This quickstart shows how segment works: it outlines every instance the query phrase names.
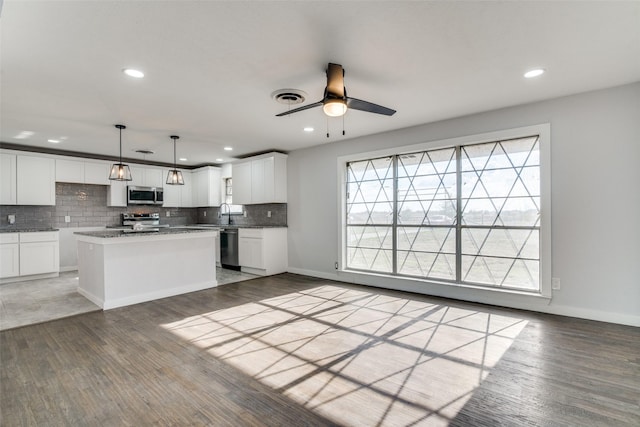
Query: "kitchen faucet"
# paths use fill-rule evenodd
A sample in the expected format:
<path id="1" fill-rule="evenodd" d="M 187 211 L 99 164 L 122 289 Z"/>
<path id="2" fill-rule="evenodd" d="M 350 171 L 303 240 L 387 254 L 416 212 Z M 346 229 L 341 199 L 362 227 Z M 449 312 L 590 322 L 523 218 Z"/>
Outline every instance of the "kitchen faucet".
<path id="1" fill-rule="evenodd" d="M 223 217 L 224 213 L 223 210 L 223 206 L 226 206 L 227 208 L 227 212 L 228 218 L 227 225 L 231 225 L 231 217 L 230 206 L 226 203 L 222 203 L 219 208 L 220 212 L 221 225 L 223 225 L 222 222 Z"/>

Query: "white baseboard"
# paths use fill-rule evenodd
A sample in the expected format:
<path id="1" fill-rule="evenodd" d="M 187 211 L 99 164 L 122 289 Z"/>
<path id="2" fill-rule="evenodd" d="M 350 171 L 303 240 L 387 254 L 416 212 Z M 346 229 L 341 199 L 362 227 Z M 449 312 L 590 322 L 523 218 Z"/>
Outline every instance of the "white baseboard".
<path id="1" fill-rule="evenodd" d="M 398 278 L 386 279 L 398 282 L 406 281 L 407 286 L 398 285 L 382 286 L 378 277 L 369 277 L 365 274 L 340 273 L 340 272 L 333 273 L 289 267 L 287 272 L 303 275 L 348 283 L 416 293 L 477 303 L 495 305 L 544 313 L 611 323 L 640 327 L 640 316 L 607 312 L 568 306 L 554 305 L 542 302 L 548 300 L 538 297 L 539 302 L 529 303 L 517 295 L 511 296 L 504 296 L 498 300 L 491 302 L 484 300 L 476 295 L 465 298 L 460 289 L 452 288 L 448 290 L 446 286 L 439 286 L 435 292 L 428 293 L 429 289 L 420 289 L 420 287 L 411 285 L 412 281 Z"/>
<path id="2" fill-rule="evenodd" d="M 216 280 L 192 284 L 188 286 L 184 286 L 167 289 L 160 291 L 134 295 L 123 298 L 105 300 L 101 306 L 105 310 L 151 301 L 174 296 L 216 287 L 218 285 Z"/>
<path id="3" fill-rule="evenodd" d="M 104 300 L 89 292 L 85 290 L 78 287 L 77 290 L 78 293 L 99 307 L 104 309 Z"/>

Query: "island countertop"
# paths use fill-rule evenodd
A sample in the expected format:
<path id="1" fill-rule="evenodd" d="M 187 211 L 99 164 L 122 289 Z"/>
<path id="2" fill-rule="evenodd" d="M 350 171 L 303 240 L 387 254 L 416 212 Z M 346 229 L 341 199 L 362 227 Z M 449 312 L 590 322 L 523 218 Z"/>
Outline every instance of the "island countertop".
<path id="1" fill-rule="evenodd" d="M 146 237 L 150 237 L 162 235 L 171 235 L 210 232 L 216 232 L 218 231 L 212 228 L 178 227 L 169 228 L 165 227 L 166 228 L 160 228 L 154 231 L 134 231 L 118 229 L 111 229 L 87 232 L 76 232 L 73 234 L 84 236 L 99 238 L 123 238 Z"/>

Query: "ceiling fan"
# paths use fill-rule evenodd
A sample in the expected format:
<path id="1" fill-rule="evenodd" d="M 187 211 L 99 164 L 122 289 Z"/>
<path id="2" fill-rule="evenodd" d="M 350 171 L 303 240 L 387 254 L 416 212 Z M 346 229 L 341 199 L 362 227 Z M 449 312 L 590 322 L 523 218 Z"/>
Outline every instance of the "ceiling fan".
<path id="1" fill-rule="evenodd" d="M 312 108 L 319 106 L 323 106 L 323 110 L 327 116 L 334 117 L 338 117 L 344 115 L 348 108 L 368 112 L 391 116 L 397 111 L 369 102 L 347 96 L 346 90 L 344 86 L 344 70 L 340 64 L 329 63 L 326 71 L 327 79 L 327 85 L 324 92 L 324 96 L 321 101 L 287 111 L 276 115 L 277 117 L 284 116 Z"/>

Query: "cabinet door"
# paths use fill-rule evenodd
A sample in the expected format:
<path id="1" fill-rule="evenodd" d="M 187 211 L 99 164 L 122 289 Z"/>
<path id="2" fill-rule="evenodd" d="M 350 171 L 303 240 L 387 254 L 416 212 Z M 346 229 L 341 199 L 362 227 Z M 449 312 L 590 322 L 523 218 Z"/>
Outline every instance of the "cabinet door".
<path id="1" fill-rule="evenodd" d="M 86 184 L 105 185 L 110 185 L 109 175 L 110 169 L 110 165 L 106 163 L 90 162 L 84 162 L 84 181 Z"/>
<path id="2" fill-rule="evenodd" d="M 274 168 L 275 168 L 275 157 L 270 157 L 268 158 L 262 159 L 263 167 L 263 183 L 264 181 L 262 196 L 263 194 L 263 203 L 272 203 L 276 201 L 275 176 Z"/>
<path id="3" fill-rule="evenodd" d="M 205 207 L 205 190 L 204 188 L 206 183 L 204 177 L 205 179 L 204 170 L 198 170 L 191 173 L 192 182 L 192 207 Z"/>
<path id="4" fill-rule="evenodd" d="M 20 243 L 20 250 L 19 259 L 21 276 L 28 275 L 50 273 L 59 271 L 59 252 L 58 242 L 46 242 Z"/>
<path id="5" fill-rule="evenodd" d="M 17 203 L 16 194 L 16 156 L 12 154 L 0 154 L 0 204 L 5 205 L 14 205 Z"/>
<path id="6" fill-rule="evenodd" d="M 144 168 L 144 178 L 145 186 L 154 187 L 164 187 L 165 185 L 166 173 L 163 177 L 163 169 L 157 168 Z"/>
<path id="7" fill-rule="evenodd" d="M 232 199 L 233 204 L 252 204 L 252 166 L 251 162 L 244 162 L 242 163 L 236 163 L 232 165 L 233 192 Z"/>
<path id="8" fill-rule="evenodd" d="M 144 168 L 129 165 L 131 174 L 132 180 L 127 182 L 127 185 L 136 186 L 146 186 L 145 181 L 145 177 Z"/>
<path id="9" fill-rule="evenodd" d="M 222 203 L 221 192 L 221 172 L 219 168 L 208 168 L 208 181 L 209 187 L 208 196 L 209 194 L 208 206 L 218 206 Z"/>
<path id="10" fill-rule="evenodd" d="M 265 203 L 266 199 L 265 198 L 265 164 L 264 159 L 260 159 L 251 161 L 251 203 Z"/>
<path id="11" fill-rule="evenodd" d="M 114 207 L 127 207 L 127 199 L 126 188 L 129 182 L 123 181 L 110 181 L 107 197 L 107 205 Z"/>
<path id="12" fill-rule="evenodd" d="M 184 186 L 180 185 L 171 185 L 165 184 L 163 188 L 164 190 L 163 199 L 164 197 L 163 207 L 181 207 L 181 196 L 182 190 Z M 165 175 L 169 173 L 169 169 L 164 170 Z"/>
<path id="13" fill-rule="evenodd" d="M 62 159 L 57 159 L 55 162 L 55 177 L 56 182 L 75 183 L 84 183 L 85 166 L 83 161 L 68 160 Z"/>
<path id="14" fill-rule="evenodd" d="M 17 155 L 17 205 L 55 205 L 55 160 L 47 158 Z"/>
<path id="15" fill-rule="evenodd" d="M 19 246 L 18 242 L 13 244 L 0 244 L 0 278 L 12 277 L 19 276 Z"/>
<path id="16" fill-rule="evenodd" d="M 263 239 L 255 238 L 249 238 L 239 237 L 239 264 L 243 267 L 255 268 L 260 269 L 264 269 L 264 257 L 262 247 Z"/>
<path id="17" fill-rule="evenodd" d="M 192 174 L 190 171 L 186 171 L 182 171 L 184 182 L 185 182 L 184 186 L 181 186 L 181 207 L 193 207 L 193 199 L 192 195 L 193 191 L 193 185 Z"/>

